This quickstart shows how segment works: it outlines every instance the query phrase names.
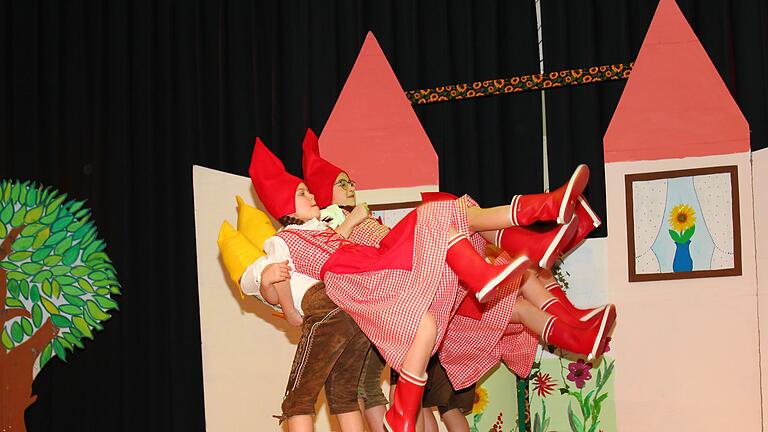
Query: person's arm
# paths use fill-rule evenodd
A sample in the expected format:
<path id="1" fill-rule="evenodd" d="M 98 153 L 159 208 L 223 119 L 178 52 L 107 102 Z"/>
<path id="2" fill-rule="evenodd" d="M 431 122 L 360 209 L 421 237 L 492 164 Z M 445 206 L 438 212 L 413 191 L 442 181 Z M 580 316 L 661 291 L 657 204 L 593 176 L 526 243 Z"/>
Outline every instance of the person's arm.
<path id="1" fill-rule="evenodd" d="M 335 230 L 338 233 L 344 238 L 348 238 L 352 232 L 353 229 L 368 217 L 369 213 L 368 207 L 366 203 L 362 203 L 355 206 L 355 207 L 346 218 Z"/>
<path id="2" fill-rule="evenodd" d="M 301 325 L 302 321 L 302 317 L 294 305 L 290 282 L 291 274 L 293 270 L 290 264 L 290 252 L 286 243 L 279 237 L 275 236 L 267 240 L 264 244 L 264 251 L 271 260 L 278 261 L 265 266 L 261 272 L 260 283 L 260 291 L 265 300 L 273 304 L 279 304 L 288 322 L 292 325 Z"/>
<path id="3" fill-rule="evenodd" d="M 302 325 L 303 319 L 301 315 L 295 307 L 291 290 L 290 281 L 286 280 L 272 284 L 272 288 L 279 300 L 278 300 L 286 319 L 291 325 L 298 326 Z"/>

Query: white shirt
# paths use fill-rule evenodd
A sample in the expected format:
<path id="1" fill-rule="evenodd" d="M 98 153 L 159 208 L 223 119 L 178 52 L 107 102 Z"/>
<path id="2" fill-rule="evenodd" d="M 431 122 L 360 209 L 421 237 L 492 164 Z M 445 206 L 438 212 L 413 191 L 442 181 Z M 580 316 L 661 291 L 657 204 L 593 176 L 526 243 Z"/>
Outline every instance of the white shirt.
<path id="1" fill-rule="evenodd" d="M 287 261 L 290 268 L 289 273 L 291 277 L 290 281 L 292 298 L 295 308 L 300 314 L 304 315 L 301 305 L 302 300 L 309 288 L 320 281 L 301 273 L 296 272 L 290 254 L 289 248 L 283 239 L 277 236 L 273 236 L 265 241 L 263 249 L 267 256 L 258 259 L 246 269 L 241 279 L 241 287 L 246 294 L 255 296 L 264 301 L 260 293 L 260 277 L 263 270 L 267 265 L 278 262 Z M 328 223 L 313 219 L 301 225 L 287 225 L 286 229 L 323 231 L 328 228 Z"/>

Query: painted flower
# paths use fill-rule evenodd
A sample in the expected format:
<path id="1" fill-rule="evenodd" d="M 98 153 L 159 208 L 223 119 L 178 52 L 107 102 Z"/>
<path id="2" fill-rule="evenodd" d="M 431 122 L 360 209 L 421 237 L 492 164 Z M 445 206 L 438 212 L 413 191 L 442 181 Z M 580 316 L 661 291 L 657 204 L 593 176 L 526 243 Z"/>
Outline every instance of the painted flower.
<path id="1" fill-rule="evenodd" d="M 612 339 L 611 337 L 606 337 L 606 341 L 604 351 L 602 352 L 606 353 L 610 351 L 610 343 Z"/>
<path id="2" fill-rule="evenodd" d="M 482 413 L 485 409 L 488 403 L 488 394 L 487 390 L 482 387 L 477 387 L 475 390 L 475 394 L 474 401 L 472 409 L 472 414 L 477 414 Z"/>
<path id="3" fill-rule="evenodd" d="M 689 206 L 685 204 L 681 204 L 674 207 L 670 213 L 669 220 L 669 224 L 675 231 L 682 232 L 694 225 L 696 220 L 695 215 L 695 211 Z"/>
<path id="4" fill-rule="evenodd" d="M 555 380 L 548 374 L 543 374 L 539 372 L 533 377 L 533 389 L 537 392 L 539 396 L 544 397 L 548 396 L 555 389 L 556 385 Z"/>
<path id="5" fill-rule="evenodd" d="M 592 367 L 592 363 L 585 363 L 584 359 L 578 359 L 577 362 L 570 363 L 568 367 L 569 373 L 566 378 L 570 381 L 575 383 L 576 387 L 580 389 L 584 387 L 586 381 L 590 380 L 592 377 L 590 370 Z"/>

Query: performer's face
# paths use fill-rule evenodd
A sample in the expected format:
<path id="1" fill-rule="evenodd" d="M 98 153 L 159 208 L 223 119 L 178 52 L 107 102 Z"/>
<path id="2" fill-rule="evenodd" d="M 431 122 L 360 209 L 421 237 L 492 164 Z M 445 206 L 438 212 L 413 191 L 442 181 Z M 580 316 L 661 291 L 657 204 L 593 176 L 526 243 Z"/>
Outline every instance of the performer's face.
<path id="1" fill-rule="evenodd" d="M 355 183 L 349 179 L 349 176 L 344 172 L 340 172 L 336 179 L 333 186 L 333 192 L 332 203 L 341 206 L 356 206 Z"/>
<path id="2" fill-rule="evenodd" d="M 315 201 L 314 195 L 310 193 L 307 187 L 304 183 L 300 183 L 296 189 L 295 200 L 295 212 L 293 216 L 302 220 L 307 221 L 313 218 L 320 218 L 320 210 Z"/>

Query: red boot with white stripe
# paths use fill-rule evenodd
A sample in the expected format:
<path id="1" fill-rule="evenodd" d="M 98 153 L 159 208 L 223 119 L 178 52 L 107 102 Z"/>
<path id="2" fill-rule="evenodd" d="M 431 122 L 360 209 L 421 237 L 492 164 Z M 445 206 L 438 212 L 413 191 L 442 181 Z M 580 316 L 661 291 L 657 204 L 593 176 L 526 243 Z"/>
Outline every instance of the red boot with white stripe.
<path id="1" fill-rule="evenodd" d="M 495 266 L 488 263 L 479 255 L 465 235 L 459 234 L 449 240 L 446 262 L 462 283 L 477 299 L 480 303 L 484 303 L 493 298 L 497 287 L 509 280 L 522 274 L 531 265 L 528 256 L 520 256 L 507 265 Z"/>
<path id="2" fill-rule="evenodd" d="M 574 217 L 578 219 L 577 229 L 574 235 L 568 243 L 562 248 L 562 254 L 566 254 L 579 245 L 587 236 L 591 232 L 602 224 L 602 221 L 589 204 L 584 196 L 580 195 L 577 200 L 574 212 Z"/>
<path id="3" fill-rule="evenodd" d="M 542 268 L 549 269 L 564 252 L 566 247 L 570 244 L 580 222 L 575 215 L 571 221 L 563 225 L 557 225 L 545 228 L 531 227 L 519 227 L 515 226 L 496 231 L 495 242 L 496 246 L 500 247 L 514 256 L 519 255 L 527 255 L 533 263 Z"/>
<path id="4" fill-rule="evenodd" d="M 595 360 L 601 356 L 605 349 L 606 341 L 606 337 L 615 319 L 615 313 L 612 313 L 613 305 L 608 304 L 602 314 L 601 319 L 586 329 L 580 329 L 570 325 L 557 317 L 551 316 L 545 324 L 542 334 L 542 338 L 546 343 L 551 344 L 571 352 L 581 354 L 587 355 L 587 361 Z"/>
<path id="5" fill-rule="evenodd" d="M 384 417 L 384 429 L 388 432 L 415 432 L 416 428 L 417 416 L 421 410 L 423 393 L 427 378 L 426 373 L 424 377 L 417 377 L 402 368 L 390 406 Z"/>
<path id="6" fill-rule="evenodd" d="M 581 315 L 577 316 L 573 315 L 567 306 L 557 297 L 553 297 L 541 305 L 540 309 L 560 319 L 567 324 L 576 328 L 583 329 L 588 329 L 604 318 L 602 314 L 606 309 L 607 304 L 593 310 L 596 311 L 588 318 L 584 320 L 580 320 Z M 616 317 L 616 310 L 614 305 L 607 311 L 609 315 L 608 320 L 609 325 L 608 332 L 615 321 Z"/>
<path id="7" fill-rule="evenodd" d="M 586 309 L 581 309 L 574 306 L 568 298 L 557 281 L 553 281 L 545 286 L 545 289 L 556 298 L 559 300 L 559 304 L 572 316 L 583 322 L 589 321 L 603 311 L 606 307 L 606 305 L 600 306 L 596 308 Z"/>
<path id="8" fill-rule="evenodd" d="M 541 221 L 545 222 L 552 221 L 562 224 L 569 222 L 573 215 L 577 199 L 582 193 L 587 184 L 589 177 L 589 168 L 583 164 L 578 166 L 569 181 L 553 192 L 527 195 L 517 195 L 512 198 L 510 209 L 510 223 L 515 226 L 526 226 Z"/>

